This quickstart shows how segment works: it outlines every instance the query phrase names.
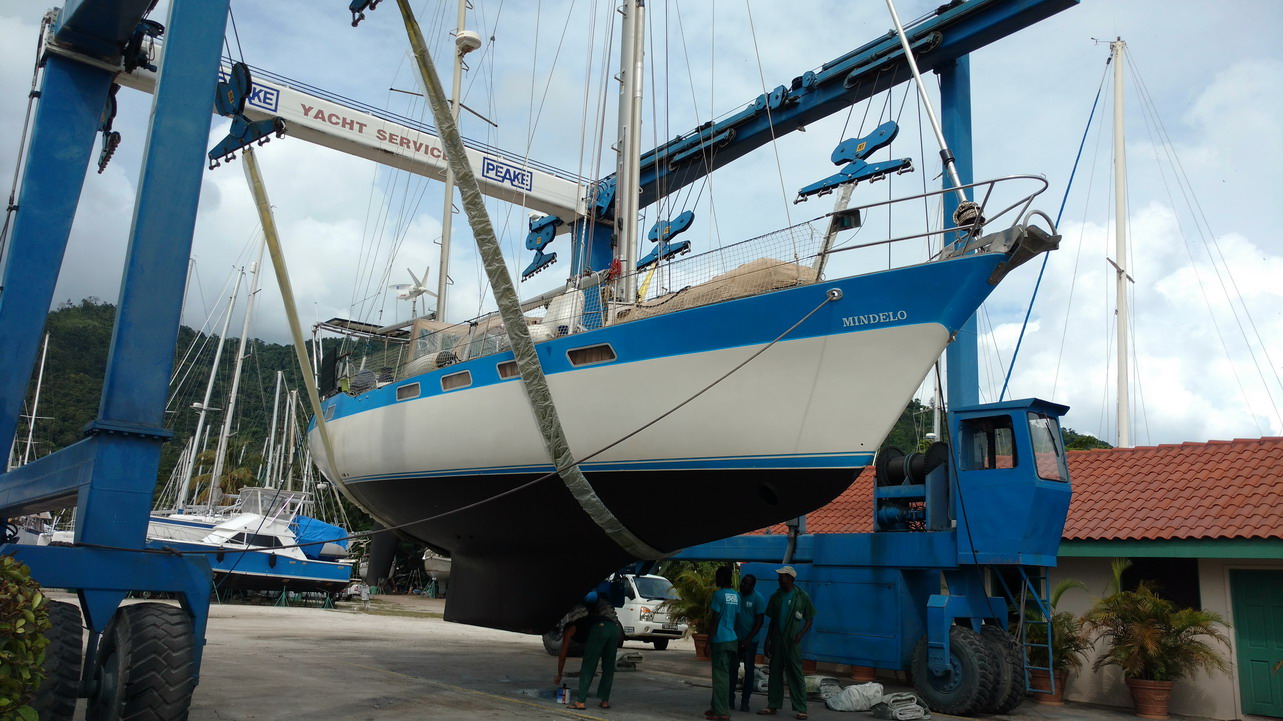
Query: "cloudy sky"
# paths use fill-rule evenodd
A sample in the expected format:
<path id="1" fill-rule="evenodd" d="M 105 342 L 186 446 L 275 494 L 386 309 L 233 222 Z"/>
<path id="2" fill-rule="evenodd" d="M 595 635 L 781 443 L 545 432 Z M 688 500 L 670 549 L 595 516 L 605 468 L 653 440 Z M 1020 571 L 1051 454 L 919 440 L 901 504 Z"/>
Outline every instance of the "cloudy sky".
<path id="1" fill-rule="evenodd" d="M 1109 53 L 1107 41 L 1120 35 L 1128 44 L 1126 111 L 1132 324 L 1132 441 L 1139 445 L 1283 434 L 1283 245 L 1276 239 L 1283 220 L 1275 178 L 1283 162 L 1283 52 L 1273 31 L 1283 28 L 1283 3 L 1227 2 L 1210 14 L 1202 3 L 1085 0 L 1083 4 L 972 54 L 975 177 L 1042 174 L 1051 186 L 1036 204 L 1055 218 Z M 284 242 L 301 314 L 307 322 L 338 316 L 387 323 L 408 318 L 411 307 L 386 289 L 431 265 L 434 288 L 443 201 L 440 185 L 286 137 L 258 151 Z M 606 29 L 614 13 L 586 2 L 523 3 L 474 0 L 467 24 L 487 40 L 464 75 L 464 103 L 498 123 L 496 128 L 464 113 L 463 134 L 589 178 L 610 173 L 609 141 L 594 140 L 601 117 L 612 136 L 616 91 L 602 77 L 603 60 L 615 51 Z M 883 4 L 750 2 L 648 4 L 646 148 L 750 102 L 755 96 L 880 35 L 891 26 Z M 1061 221 L 1062 247 L 1050 255 L 1006 397 L 1046 397 L 1070 405 L 1069 427 L 1114 440 L 1114 225 L 1109 118 L 1115 100 L 1107 82 Z M 688 207 L 698 214 L 688 237 L 698 249 L 716 247 L 821 215 L 832 206 L 829 198 L 793 206 L 795 189 L 831 173 L 831 148 L 890 109 L 904 127 L 890 154 L 915 158 L 916 173 L 895 180 L 906 193 L 939 181 L 929 129 L 917 129 L 918 101 L 899 87 L 739 161 L 670 203 L 673 214 Z M 228 48 L 235 58 L 342 96 L 426 121 L 421 101 L 399 92 L 418 88 L 394 2 L 385 3 L 354 30 L 341 2 L 232 2 L 237 32 L 228 29 Z M 115 125 L 125 140 L 106 172 L 88 178 L 54 302 L 93 296 L 115 302 L 126 240 L 151 97 L 125 89 Z M 205 175 L 184 322 L 195 327 L 214 324 L 237 273 L 257 252 L 257 220 L 238 160 Z M 13 178 L 42 5 L 9 2 L 0 11 L 0 178 Z M 981 311 L 981 398 L 998 399 L 1041 262 L 1014 272 Z M 455 217 L 450 320 L 463 320 L 492 307 L 462 216 Z M 530 260 L 523 243 L 527 210 L 494 201 L 490 209 L 515 273 Z M 414 2 L 443 72 L 455 3 Z M 280 295 L 267 277 L 252 334 L 283 343 L 287 336 Z M 565 280 L 565 262 L 521 285 L 524 298 Z M 900 0 L 900 17 L 914 19 L 936 4 Z M 885 196 L 887 184 L 857 188 L 856 202 Z M 226 133 L 226 121 L 214 121 L 210 146 Z M 569 256 L 564 235 L 551 249 Z M 165 2 L 153 16 L 164 22 Z"/>

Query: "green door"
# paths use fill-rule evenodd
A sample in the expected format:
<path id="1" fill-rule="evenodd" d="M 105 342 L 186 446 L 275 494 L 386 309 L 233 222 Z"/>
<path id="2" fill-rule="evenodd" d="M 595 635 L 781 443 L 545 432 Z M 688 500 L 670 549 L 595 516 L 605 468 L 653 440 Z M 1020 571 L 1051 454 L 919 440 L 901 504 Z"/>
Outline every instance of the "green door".
<path id="1" fill-rule="evenodd" d="M 1283 661 L 1283 570 L 1232 570 L 1230 574 L 1235 641 L 1237 649 L 1236 665 L 1241 690 L 1242 713 L 1283 718 L 1283 668 L 1275 671 L 1275 665 Z"/>

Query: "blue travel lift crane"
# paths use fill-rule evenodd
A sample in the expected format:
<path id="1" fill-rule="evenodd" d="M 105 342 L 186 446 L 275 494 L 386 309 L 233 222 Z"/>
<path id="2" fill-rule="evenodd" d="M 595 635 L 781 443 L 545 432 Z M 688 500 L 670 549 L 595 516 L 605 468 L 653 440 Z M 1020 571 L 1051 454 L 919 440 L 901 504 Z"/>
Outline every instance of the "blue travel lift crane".
<path id="1" fill-rule="evenodd" d="M 142 48 L 147 38 L 166 35 L 166 52 L 159 72 L 100 408 L 83 441 L 0 476 L 0 519 L 71 507 L 77 509 L 74 547 L 0 546 L 0 553 L 18 556 L 44 586 L 76 590 L 91 638 L 81 665 L 51 669 L 59 703 L 46 710 L 48 718 L 71 718 L 75 697 L 89 697 L 88 719 L 99 721 L 124 717 L 147 705 L 163 717 L 184 717 L 199 675 L 212 576 L 205 558 L 143 552 L 161 445 L 169 436 L 162 423 L 201 179 L 228 0 L 174 0 L 165 26 L 144 18 L 154 0 L 69 0 L 55 21 L 43 59 L 43 77 L 0 294 L 0 444 L 12 441 L 95 141 L 101 131 L 100 170 L 121 140 L 110 124 L 115 107 L 113 78 L 148 62 Z M 763 95 L 744 111 L 686 134 L 642 156 L 643 205 L 692 182 L 719 166 L 766 142 L 905 80 L 908 74 L 893 35 L 888 34 Z M 855 577 L 826 561 L 886 563 L 863 571 L 879 587 L 926 593 L 923 580 L 890 563 L 940 569 L 967 593 L 953 593 L 927 616 L 929 665 L 947 684 L 959 644 L 937 629 L 939 618 L 992 618 L 1000 611 L 981 594 L 972 566 L 1013 550 L 1005 545 L 961 546 L 959 529 L 969 528 L 965 512 L 948 515 L 956 529 L 894 530 L 896 522 L 916 527 L 915 486 L 941 489 L 940 475 L 949 470 L 950 503 L 976 502 L 953 462 L 934 467 L 920 482 L 911 459 L 907 484 L 888 484 L 883 498 L 889 526 L 873 539 L 829 555 L 830 540 L 800 538 L 796 562 L 812 547 L 814 563 L 802 581 Z M 969 73 L 967 53 L 1073 5 L 1077 0 L 974 0 L 948 3 L 908 31 L 921 66 L 940 74 L 945 131 L 964 184 L 970 182 Z M 612 177 L 592 189 L 593 217 L 573 221 L 588 224 L 587 269 L 610 267 Z M 975 334 L 963 332 L 950 353 L 950 394 L 955 403 L 975 395 Z M 51 643 L 79 657 L 79 612 L 67 603 L 53 608 Z M 702 546 L 707 557 L 768 560 L 783 554 L 777 537 L 727 555 Z M 161 604 L 119 605 L 130 591 L 173 592 L 182 608 Z M 281 129 L 251 127 L 233 122 L 233 141 L 214 156 Z M 1023 455 L 1029 440 L 1013 406 L 1011 440 Z M 852 654 L 816 641 L 813 656 L 837 660 Z M 538 220 L 532 251 L 543 249 L 546 220 Z M 1036 558 L 1014 555 L 1032 566 L 1054 556 L 1054 545 Z M 1056 406 L 1033 403 L 1055 428 Z M 880 664 L 889 653 L 861 652 L 864 661 Z M 234 77 L 216 86 L 226 94 L 242 84 Z M 941 522 L 939 501 L 925 500 L 935 521 Z M 665 244 L 676 232 L 668 225 L 654 239 Z M 971 391 L 954 389 L 970 368 Z M 685 246 L 673 242 L 659 252 L 680 252 Z M 992 407 L 976 411 L 986 418 L 999 412 Z M 1038 485 L 1039 498 L 1054 491 Z M 1008 476 L 1026 471 L 1018 464 Z"/>
<path id="2" fill-rule="evenodd" d="M 91 637 L 83 664 L 67 662 L 80 657 L 81 613 L 69 603 L 51 606 L 50 656 L 60 664 L 49 669 L 53 702 L 39 710 L 45 719 L 71 719 L 77 697 L 89 697 L 88 719 L 101 721 L 130 717 L 147 707 L 159 718 L 185 718 L 199 671 L 211 589 L 211 570 L 205 558 L 142 552 L 162 445 L 171 434 L 162 425 L 211 120 L 228 0 L 176 0 L 164 29 L 169 41 L 155 94 L 98 418 L 85 427 L 86 439 L 0 476 L 0 519 L 71 507 L 77 509 L 74 547 L 0 545 L 0 555 L 12 554 L 31 568 L 33 577 L 45 587 L 75 589 Z M 115 75 L 139 63 L 143 40 L 163 31 L 144 17 L 154 0 L 68 0 L 54 23 L 43 61 L 43 77 L 0 294 L 0 441 L 6 449 L 12 441 L 74 217 L 99 130 L 104 134 L 103 164 L 120 139 L 110 129 Z M 120 605 L 131 591 L 171 592 L 181 600 L 181 607 L 155 603 Z"/>
<path id="3" fill-rule="evenodd" d="M 1018 638 L 1008 633 L 1009 601 L 1019 609 L 1038 608 L 1042 620 L 1050 617 L 1046 599 L 1046 568 L 1054 566 L 1071 493 L 1058 419 L 1068 408 L 1034 398 L 956 408 L 949 412 L 949 443 L 936 442 L 923 454 L 884 449 L 876 459 L 872 533 L 808 534 L 794 522 L 789 534 L 741 536 L 688 549 L 677 556 L 686 560 L 747 560 L 741 572 L 772 580 L 781 562 L 796 567 L 798 584 L 810 594 L 816 607 L 816 623 L 803 642 L 804 658 L 882 669 L 911 670 L 916 689 L 932 710 L 949 714 L 1006 713 L 1018 706 L 1027 691 L 1026 663 L 1027 633 Z"/>

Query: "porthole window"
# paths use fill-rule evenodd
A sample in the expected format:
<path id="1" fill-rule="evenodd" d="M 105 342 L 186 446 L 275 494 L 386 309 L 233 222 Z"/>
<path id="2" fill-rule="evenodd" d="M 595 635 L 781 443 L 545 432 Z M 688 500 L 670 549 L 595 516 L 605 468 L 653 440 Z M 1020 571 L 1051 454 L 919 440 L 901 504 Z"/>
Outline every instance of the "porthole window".
<path id="1" fill-rule="evenodd" d="M 331 404 L 325 408 L 324 413 L 324 419 L 327 421 L 331 420 L 335 417 L 336 408 L 335 404 Z"/>
<path id="2" fill-rule="evenodd" d="M 519 370 L 516 361 L 506 361 L 498 364 L 498 373 L 501 379 L 513 378 L 519 376 Z"/>
<path id="3" fill-rule="evenodd" d="M 617 357 L 615 352 L 609 343 L 567 350 L 567 356 L 573 366 L 580 366 L 610 362 L 614 361 Z"/>
<path id="4" fill-rule="evenodd" d="M 417 382 L 398 386 L 396 390 L 396 396 L 397 402 L 419 397 L 420 393 L 420 384 Z"/>
<path id="5" fill-rule="evenodd" d="M 469 387 L 472 383 L 472 379 L 470 371 L 463 371 L 442 377 L 441 382 L 442 391 L 447 391 Z"/>

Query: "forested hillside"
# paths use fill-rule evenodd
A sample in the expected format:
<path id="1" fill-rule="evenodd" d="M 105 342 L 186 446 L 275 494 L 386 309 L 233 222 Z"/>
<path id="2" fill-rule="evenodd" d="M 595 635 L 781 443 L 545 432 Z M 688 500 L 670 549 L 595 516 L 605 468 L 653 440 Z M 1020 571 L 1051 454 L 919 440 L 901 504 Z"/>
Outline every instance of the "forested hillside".
<path id="1" fill-rule="evenodd" d="M 29 457 L 40 457 L 82 439 L 85 426 L 97 416 L 115 314 L 115 306 L 90 297 L 77 303 L 65 302 L 49 315 L 46 328 L 49 335 L 47 356 Z M 225 489 L 229 492 L 251 480 L 259 473 L 268 427 L 271 423 L 277 370 L 282 371 L 284 387 L 299 390 L 303 399 L 301 378 L 292 347 L 252 340 L 247 348 L 229 444 Z M 176 435 L 163 446 L 160 479 L 167 479 L 196 429 L 199 410 L 192 405 L 204 401 L 218 338 L 183 326 L 179 333 L 176 358 L 164 426 Z M 226 409 L 235 359 L 240 341 L 231 337 L 224 346 L 208 406 L 218 410 L 206 413 L 207 451 L 198 464 L 198 481 L 207 482 L 218 432 L 223 422 L 222 409 Z M 26 450 L 29 423 L 24 416 L 19 426 L 16 454 L 20 459 Z M 23 415 L 30 415 L 36 388 L 34 373 Z M 300 405 L 298 427 L 301 431 L 310 415 Z M 283 426 L 283 414 L 277 425 Z"/>

